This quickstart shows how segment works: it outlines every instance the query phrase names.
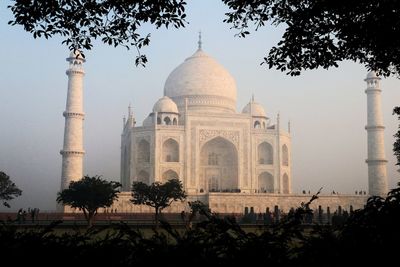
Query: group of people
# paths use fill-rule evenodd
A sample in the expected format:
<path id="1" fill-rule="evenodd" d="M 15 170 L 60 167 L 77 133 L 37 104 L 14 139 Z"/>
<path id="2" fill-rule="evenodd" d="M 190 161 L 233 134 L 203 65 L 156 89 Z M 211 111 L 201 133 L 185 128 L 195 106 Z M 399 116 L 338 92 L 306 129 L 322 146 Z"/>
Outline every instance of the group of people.
<path id="1" fill-rule="evenodd" d="M 16 220 L 19 224 L 24 223 L 25 223 L 27 219 L 26 217 L 29 215 L 32 223 L 33 223 L 38 219 L 39 209 L 40 208 L 28 208 L 28 211 L 25 210 L 21 208 L 21 209 L 18 210 L 17 214 L 17 218 Z"/>
<path id="2" fill-rule="evenodd" d="M 355 193 L 355 195 L 366 195 L 366 191 L 364 190 L 356 190 Z M 334 190 L 330 193 L 334 195 L 339 195 L 339 192 Z M 306 190 L 302 190 L 303 195 L 304 194 L 307 194 L 307 191 Z M 310 194 L 310 190 L 308 190 L 308 194 Z"/>
<path id="3" fill-rule="evenodd" d="M 356 195 L 366 195 L 366 191 L 364 190 L 365 191 L 361 190 L 357 191 L 356 189 L 355 194 Z"/>

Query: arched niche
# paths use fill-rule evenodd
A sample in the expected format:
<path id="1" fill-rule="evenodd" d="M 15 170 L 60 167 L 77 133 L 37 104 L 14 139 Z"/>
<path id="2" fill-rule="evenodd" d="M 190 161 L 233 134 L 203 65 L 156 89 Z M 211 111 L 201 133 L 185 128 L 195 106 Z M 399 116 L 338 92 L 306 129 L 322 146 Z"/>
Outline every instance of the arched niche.
<path id="1" fill-rule="evenodd" d="M 289 178 L 287 174 L 285 173 L 282 177 L 282 182 L 283 192 L 284 194 L 288 194 L 290 193 L 289 186 Z"/>
<path id="2" fill-rule="evenodd" d="M 272 145 L 267 142 L 264 142 L 258 145 L 258 164 L 273 164 L 273 149 Z"/>
<path id="3" fill-rule="evenodd" d="M 285 166 L 289 166 L 289 161 L 288 146 L 287 148 L 286 144 L 282 146 L 282 165 Z"/>
<path id="4" fill-rule="evenodd" d="M 147 141 L 143 139 L 139 142 L 137 149 L 137 162 L 140 163 L 145 163 L 150 162 L 150 143 Z"/>
<path id="5" fill-rule="evenodd" d="M 262 172 L 258 177 L 258 187 L 260 191 L 261 192 L 270 193 L 274 193 L 274 179 L 273 175 L 268 172 Z"/>
<path id="6" fill-rule="evenodd" d="M 171 138 L 170 138 L 164 142 L 163 145 L 163 152 L 162 150 L 163 160 L 165 162 L 179 162 L 179 146 L 178 142 Z"/>

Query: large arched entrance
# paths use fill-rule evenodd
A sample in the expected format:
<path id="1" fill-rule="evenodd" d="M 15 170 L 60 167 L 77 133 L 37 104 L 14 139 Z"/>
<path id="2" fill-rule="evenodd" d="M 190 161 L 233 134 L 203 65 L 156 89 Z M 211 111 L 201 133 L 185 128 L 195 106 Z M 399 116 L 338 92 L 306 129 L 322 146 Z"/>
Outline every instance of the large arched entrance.
<path id="1" fill-rule="evenodd" d="M 238 189 L 238 157 L 236 148 L 231 142 L 221 137 L 216 137 L 202 146 L 200 156 L 200 189 L 211 191 L 230 191 Z"/>

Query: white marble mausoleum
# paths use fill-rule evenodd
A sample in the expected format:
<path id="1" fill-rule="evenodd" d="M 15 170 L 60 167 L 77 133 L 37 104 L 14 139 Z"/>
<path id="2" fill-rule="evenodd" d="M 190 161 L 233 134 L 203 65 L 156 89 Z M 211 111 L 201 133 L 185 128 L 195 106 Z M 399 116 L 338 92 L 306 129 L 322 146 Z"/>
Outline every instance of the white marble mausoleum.
<path id="1" fill-rule="evenodd" d="M 132 182 L 139 181 L 149 184 L 155 182 L 164 182 L 172 178 L 181 180 L 188 195 L 187 201 L 200 200 L 208 204 L 213 212 L 226 213 L 241 213 L 250 206 L 256 212 L 264 212 L 268 207 L 271 211 L 276 205 L 284 212 L 309 200 L 310 195 L 292 194 L 291 147 L 290 124 L 286 127 L 281 127 L 279 115 L 272 117 L 253 97 L 239 112 L 237 108 L 237 90 L 235 81 L 228 71 L 212 57 L 203 51 L 200 40 L 198 50 L 172 71 L 165 82 L 163 96 L 155 103 L 142 123 L 138 123 L 130 107 L 124 123 L 121 138 L 121 181 L 124 191 L 111 208 L 120 212 L 152 212 L 148 206 L 135 206 L 129 201 Z M 383 136 L 384 129 L 380 103 L 380 80 L 374 72 L 370 72 L 365 80 L 367 84 L 367 118 L 368 146 L 369 194 L 365 195 L 323 195 L 311 204 L 313 208 L 325 209 L 329 207 L 334 211 L 338 207 L 349 210 L 363 207 L 369 195 L 378 195 L 384 196 L 387 192 L 386 163 Z M 61 189 L 66 188 L 70 181 L 81 179 L 84 153 L 82 138 L 83 134 L 83 101 L 82 97 L 84 72 L 83 67 L 84 60 L 78 53 L 72 53 L 67 60 L 70 64 L 67 74 L 69 78 L 67 104 L 64 114 L 65 120 L 64 148 L 61 152 L 63 159 Z M 188 208 L 186 202 L 173 204 L 166 212 L 179 212 Z"/>

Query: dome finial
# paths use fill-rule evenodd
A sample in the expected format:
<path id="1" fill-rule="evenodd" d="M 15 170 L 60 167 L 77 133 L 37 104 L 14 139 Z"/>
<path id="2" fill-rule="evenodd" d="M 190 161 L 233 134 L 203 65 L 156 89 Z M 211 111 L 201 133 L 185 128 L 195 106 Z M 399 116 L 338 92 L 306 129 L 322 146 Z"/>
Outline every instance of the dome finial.
<path id="1" fill-rule="evenodd" d="M 252 102 L 254 102 L 254 92 L 252 95 Z"/>
<path id="2" fill-rule="evenodd" d="M 199 32 L 198 48 L 200 51 L 202 49 L 202 45 L 201 34 L 201 29 Z"/>

